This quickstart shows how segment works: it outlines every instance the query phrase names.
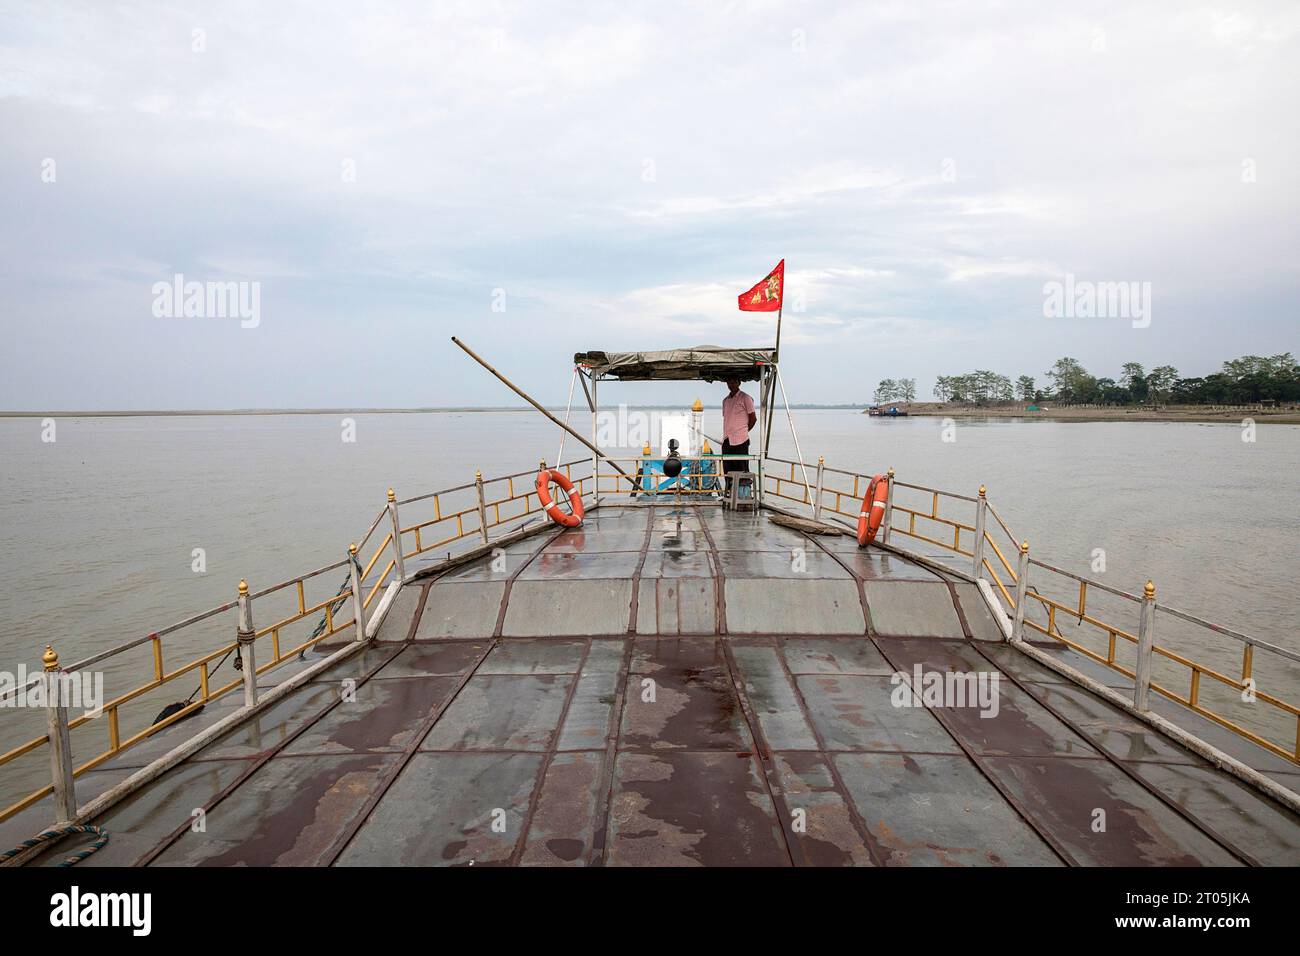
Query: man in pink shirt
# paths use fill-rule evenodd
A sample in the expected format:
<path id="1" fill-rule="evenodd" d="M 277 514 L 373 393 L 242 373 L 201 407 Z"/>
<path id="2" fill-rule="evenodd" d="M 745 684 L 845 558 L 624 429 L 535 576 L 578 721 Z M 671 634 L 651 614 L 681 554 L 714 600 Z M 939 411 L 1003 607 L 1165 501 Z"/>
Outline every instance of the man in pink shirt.
<path id="1" fill-rule="evenodd" d="M 725 381 L 730 393 L 722 401 L 723 436 L 722 455 L 747 455 L 749 451 L 749 432 L 757 422 L 757 418 L 752 397 L 740 390 L 740 378 L 730 378 Z M 749 463 L 745 461 L 724 461 L 723 466 L 724 474 L 728 472 L 741 472 L 749 470 Z"/>

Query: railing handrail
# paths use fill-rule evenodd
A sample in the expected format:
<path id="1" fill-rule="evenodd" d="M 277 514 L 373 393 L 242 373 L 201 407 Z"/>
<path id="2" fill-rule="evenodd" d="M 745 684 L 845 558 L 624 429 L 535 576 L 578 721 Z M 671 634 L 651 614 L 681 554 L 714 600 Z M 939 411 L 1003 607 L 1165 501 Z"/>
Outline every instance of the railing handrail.
<path id="1" fill-rule="evenodd" d="M 1300 663 L 1300 653 L 1288 650 L 1268 641 L 1204 619 L 1158 602 L 1157 609 L 1189 622 L 1244 643 L 1263 648 Z M 1031 557 L 1028 563 L 1086 584 L 1090 587 L 1106 592 L 1138 604 L 1142 603 L 1143 597 Z M 895 480 L 895 487 L 912 489 L 977 504 L 979 498 L 937 488 Z M 824 466 L 824 471 L 861 479 L 870 479 L 868 474 Z M 987 506 L 1004 531 L 1013 542 L 1017 540 L 990 501 Z M 815 464 L 773 457 L 768 460 L 796 466 L 815 468 Z"/>
<path id="2" fill-rule="evenodd" d="M 1262 648 L 1290 660 L 1300 663 L 1300 653 L 1282 647 L 1269 641 L 1251 636 L 1234 630 L 1223 625 L 1216 624 L 1162 603 L 1156 603 L 1156 613 L 1167 613 L 1173 616 L 1208 629 L 1254 647 Z"/>
<path id="3" fill-rule="evenodd" d="M 399 506 L 418 502 L 430 499 L 436 496 L 450 494 L 459 491 L 474 489 L 476 484 L 473 480 L 465 484 L 443 489 L 436 490 L 396 501 Z M 494 477 L 485 477 L 481 480 L 484 485 L 537 474 L 538 468 L 532 468 L 527 470 Z M 591 459 L 587 457 L 575 459 L 547 467 L 558 468 L 570 468 L 576 465 L 591 463 Z"/>
<path id="4" fill-rule="evenodd" d="M 1284 747 L 1203 704 L 1198 696 L 1203 675 L 1237 690 L 1246 690 L 1283 713 L 1300 718 L 1300 707 L 1255 688 L 1252 651 L 1259 647 L 1287 661 L 1300 663 L 1300 653 L 1155 601 L 1155 585 L 1148 581 L 1142 597 L 1028 556 L 1028 542 L 1018 541 L 981 488 L 979 498 L 894 479 L 894 486 L 933 495 L 929 511 L 894 503 L 891 487 L 884 528 L 894 530 L 893 510 L 909 516 L 907 526 L 896 531 L 973 559 L 972 579 L 984 578 L 986 571 L 1014 615 L 1011 640 L 1018 642 L 1025 627 L 1042 633 L 1134 680 L 1134 706 L 1140 711 L 1149 710 L 1148 693 L 1151 689 L 1187 707 L 1293 763 L 1300 764 L 1300 720 L 1297 720 L 1295 746 Z M 1163 613 L 1244 645 L 1240 678 L 1223 673 L 1217 666 L 1200 662 L 1155 641 L 1156 617 Z M 1086 613 L 1087 590 L 1092 588 L 1138 605 L 1142 614 L 1136 634 Z M 1076 607 L 1054 599 L 1027 585 L 1031 566 L 1079 583 L 1079 594 Z M 1055 623 L 1058 611 L 1109 636 L 1109 647 L 1104 655 L 1064 636 Z M 795 467 L 810 467 L 807 462 L 771 459 L 790 467 L 790 476 L 769 473 L 764 477 L 776 483 L 775 496 L 806 504 L 815 504 L 808 494 L 811 488 L 795 476 Z M 1157 682 L 1150 667 L 1153 655 L 1182 666 L 1191 671 L 1191 685 L 1185 696 Z M 974 503 L 977 512 L 973 525 L 939 514 L 940 498 Z M 999 527 L 1015 547 L 1015 568 L 998 547 L 983 518 L 991 510 Z M 1124 666 L 1116 658 L 1116 640 L 1120 638 L 1137 646 L 1138 665 L 1135 671 Z M 840 509 L 840 499 L 851 492 L 818 484 L 816 506 L 820 511 L 822 493 L 837 496 L 829 511 L 847 518 L 857 517 Z M 916 529 L 917 519 L 953 529 L 949 541 L 930 537 Z M 1033 599 L 1048 613 L 1046 626 L 1024 618 L 1024 609 Z M 996 559 L 1007 573 L 1011 590 L 991 561 L 982 555 L 984 542 L 992 546 Z M 858 472 L 822 468 L 854 479 L 854 495 L 867 476 Z M 802 499 L 781 493 L 784 483 L 804 489 Z M 969 552 L 962 547 L 963 531 L 974 539 Z M 1206 644 L 1210 650 L 1222 649 L 1222 642 Z"/>
<path id="5" fill-rule="evenodd" d="M 1095 588 L 1138 604 L 1142 604 L 1142 597 L 1102 583 L 1095 580 L 1055 566 L 1035 558 L 1029 558 L 1028 563 L 1088 585 L 1091 588 Z"/>
<path id="6" fill-rule="evenodd" d="M 399 537 L 413 529 L 400 527 L 395 511 L 386 506 L 369 525 L 359 543 L 351 546 L 358 562 L 352 579 L 323 601 L 308 605 L 303 588 L 306 582 L 353 564 L 352 556 L 250 592 L 241 580 L 240 598 L 197 613 L 167 626 L 94 653 L 66 666 L 54 662 L 55 671 L 39 670 L 22 683 L 0 694 L 0 702 L 27 692 L 39 685 L 50 673 L 71 673 L 106 661 L 148 644 L 154 645 L 153 678 L 124 691 L 101 705 L 108 718 L 110 746 L 76 768 L 59 759 L 54 784 L 45 786 L 7 807 L 0 806 L 1 821 L 53 792 L 59 805 L 76 804 L 70 793 L 73 778 L 244 684 L 247 707 L 257 698 L 255 677 L 283 664 L 316 643 L 354 625 L 359 633 L 366 624 L 366 612 L 405 555 Z M 119 709 L 136 699 L 199 670 L 201 699 L 188 701 L 180 710 L 123 740 L 119 730 Z M 163 637 L 234 610 L 239 610 L 239 637 L 168 670 L 164 666 Z M 287 617 L 255 629 L 251 625 L 252 602 L 292 587 L 298 588 L 297 610 Z M 249 656 L 243 677 L 216 687 L 209 685 L 210 663 L 238 649 Z M 536 497 L 535 488 L 509 498 L 485 502 L 495 513 L 497 520 L 481 528 L 460 529 L 450 540 L 459 540 L 478 532 L 487 537 L 487 528 L 509 523 L 539 511 L 528 507 L 523 514 L 502 516 L 500 506 L 507 501 Z M 318 627 L 308 640 L 283 653 L 279 640 L 280 630 L 323 612 L 325 628 Z M 535 468 L 434 491 L 402 501 L 389 498 L 390 507 L 433 499 L 443 495 L 536 474 Z M 51 711 L 51 724 L 62 738 L 91 719 L 90 713 L 69 719 L 64 706 Z M 0 753 L 0 766 L 51 743 L 52 731 Z M 360 553 L 389 514 L 395 526 L 385 536 L 361 573 Z M 390 544 L 398 552 L 379 573 L 368 594 L 358 594 Z M 256 664 L 253 642 L 269 635 L 275 655 L 265 665 Z M 350 600 L 357 613 L 342 622 L 335 620 L 333 609 Z M 590 465 L 590 459 L 582 458 L 556 465 L 572 476 L 574 466 Z M 440 515 L 431 524 L 451 519 L 457 515 Z M 578 477 L 578 483 L 589 481 L 591 477 Z"/>

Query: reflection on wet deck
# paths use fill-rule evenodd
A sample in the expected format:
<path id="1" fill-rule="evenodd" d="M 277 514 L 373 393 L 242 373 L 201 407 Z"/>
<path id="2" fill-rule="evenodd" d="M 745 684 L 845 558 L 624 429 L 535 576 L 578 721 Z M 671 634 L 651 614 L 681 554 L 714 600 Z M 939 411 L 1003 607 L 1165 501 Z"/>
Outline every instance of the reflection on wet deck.
<path id="1" fill-rule="evenodd" d="M 488 865 L 1219 865 L 1300 863 L 1300 819 L 1126 714 L 1007 646 L 974 588 L 883 550 L 859 551 L 849 538 L 813 539 L 757 516 L 698 508 L 601 508 L 578 531 L 549 530 L 486 559 L 404 588 L 376 642 L 103 815 L 112 842 L 82 865 Z M 999 678 L 998 713 L 983 718 L 974 707 L 898 707 L 894 674 L 979 672 Z"/>

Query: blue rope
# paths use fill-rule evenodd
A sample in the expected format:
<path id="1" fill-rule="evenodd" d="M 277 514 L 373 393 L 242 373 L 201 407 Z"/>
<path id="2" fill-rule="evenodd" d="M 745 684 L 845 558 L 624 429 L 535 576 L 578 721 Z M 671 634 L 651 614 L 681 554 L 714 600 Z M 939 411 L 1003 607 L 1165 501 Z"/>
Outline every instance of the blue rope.
<path id="1" fill-rule="evenodd" d="M 42 832 L 34 837 L 24 841 L 12 849 L 0 855 L 0 864 L 42 844 L 65 836 L 83 833 L 95 835 L 97 839 L 89 846 L 72 854 L 56 865 L 60 867 L 70 867 L 87 858 L 108 843 L 109 835 L 102 827 L 90 825 L 70 825 L 62 827 L 56 827 Z"/>

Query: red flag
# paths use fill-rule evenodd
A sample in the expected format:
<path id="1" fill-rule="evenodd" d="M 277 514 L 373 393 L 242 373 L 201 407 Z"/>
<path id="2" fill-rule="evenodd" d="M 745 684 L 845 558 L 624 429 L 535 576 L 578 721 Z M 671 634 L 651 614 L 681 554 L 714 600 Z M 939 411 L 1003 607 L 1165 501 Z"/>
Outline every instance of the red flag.
<path id="1" fill-rule="evenodd" d="M 763 280 L 737 298 L 740 311 L 767 312 L 778 311 L 782 306 L 784 279 L 784 258 Z"/>

